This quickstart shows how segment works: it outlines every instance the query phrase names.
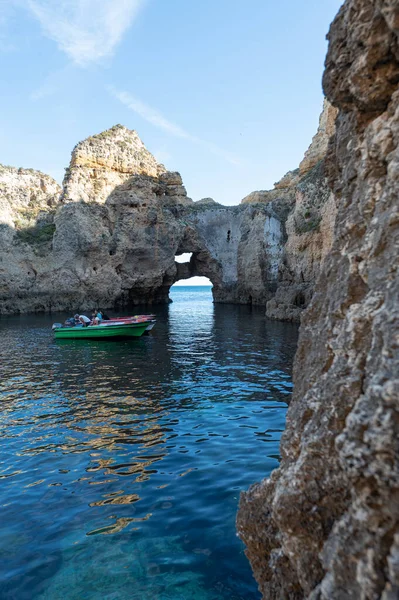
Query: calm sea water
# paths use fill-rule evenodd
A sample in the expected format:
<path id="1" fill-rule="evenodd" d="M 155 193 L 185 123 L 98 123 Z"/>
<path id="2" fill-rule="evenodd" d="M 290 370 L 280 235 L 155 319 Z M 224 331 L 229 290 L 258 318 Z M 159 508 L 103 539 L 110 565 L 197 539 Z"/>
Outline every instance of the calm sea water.
<path id="1" fill-rule="evenodd" d="M 291 393 L 291 368 L 297 340 L 297 327 L 265 320 L 263 309 L 212 304 L 210 288 L 177 287 L 171 290 L 173 304 L 156 310 L 158 322 L 151 335 L 127 341 L 54 340 L 49 326 L 65 315 L 12 317 L 0 319 L 0 519 L 1 523 L 0 562 L 0 599 L 5 600 L 88 600 L 93 599 L 126 600 L 254 600 L 260 598 L 241 544 L 234 531 L 239 492 L 265 476 L 278 465 L 280 434 L 284 427 L 286 403 Z"/>

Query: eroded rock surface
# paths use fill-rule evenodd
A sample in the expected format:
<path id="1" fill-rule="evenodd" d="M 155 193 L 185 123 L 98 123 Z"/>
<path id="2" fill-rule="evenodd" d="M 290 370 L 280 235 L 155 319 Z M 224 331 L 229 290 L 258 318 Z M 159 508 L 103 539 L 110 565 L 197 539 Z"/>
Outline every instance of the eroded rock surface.
<path id="1" fill-rule="evenodd" d="M 198 202 L 196 208 L 187 207 L 183 213 L 183 219 L 187 226 L 179 246 L 178 254 L 185 252 L 194 252 L 190 265 L 189 276 L 202 275 L 209 277 L 213 284 L 213 294 L 216 302 L 224 303 L 263 304 L 275 293 L 278 275 L 278 266 L 281 260 L 285 239 L 285 230 L 284 225 L 287 215 L 278 202 L 266 205 L 256 205 L 229 207 Z"/>
<path id="2" fill-rule="evenodd" d="M 238 518 L 238 531 L 247 546 L 247 553 L 264 599 L 350 600 L 392 600 L 399 597 L 399 398 L 398 361 L 399 303 L 398 262 L 399 213 L 398 208 L 399 182 L 399 6 L 392 0 L 347 0 L 331 27 L 324 85 L 328 97 L 340 110 L 334 142 L 330 147 L 326 167 L 337 202 L 337 216 L 332 247 L 324 262 L 311 305 L 303 317 L 299 344 L 294 371 L 295 386 L 281 447 L 281 467 L 242 496 Z"/>
<path id="3" fill-rule="evenodd" d="M 266 303 L 266 313 L 268 317 L 280 320 L 299 321 L 303 311 L 309 304 L 313 296 L 315 285 L 325 258 L 331 247 L 335 223 L 336 209 L 336 203 L 334 195 L 329 187 L 325 172 L 325 159 L 323 158 L 304 175 L 299 178 L 294 184 L 294 193 L 295 203 L 285 224 L 287 237 L 287 241 L 284 248 L 282 260 L 279 266 L 278 285 L 275 295 Z"/>
<path id="4" fill-rule="evenodd" d="M 323 157 L 335 110 L 326 101 L 319 130 L 306 154 L 306 167 L 289 172 L 269 191 L 254 192 L 245 198 L 239 207 L 225 207 L 208 197 L 194 203 L 188 196 L 179 173 L 166 171 L 145 147 L 137 133 L 119 125 L 76 144 L 64 179 L 60 205 L 57 209 L 60 188 L 53 181 L 53 188 L 43 174 L 17 176 L 18 185 L 7 175 L 0 193 L 5 222 L 9 226 L 3 228 L 0 280 L 0 313 L 70 309 L 91 309 L 96 303 L 104 307 L 128 306 L 137 303 L 168 302 L 170 286 L 177 280 L 196 275 L 208 276 L 212 282 L 214 301 L 267 305 L 267 316 L 279 319 L 298 320 L 311 298 L 322 260 L 330 247 L 335 213 L 334 199 L 326 183 Z M 9 220 L 13 211 L 22 215 L 21 200 L 24 194 L 34 208 L 29 222 Z M 189 265 L 179 266 L 173 258 L 182 251 L 194 253 Z"/>
<path id="5" fill-rule="evenodd" d="M 116 125 L 110 129 L 90 137 L 76 145 L 72 152 L 71 162 L 66 172 L 64 180 L 63 202 L 78 201 L 103 203 L 117 186 L 121 185 L 134 175 L 142 175 L 156 178 L 167 171 L 165 167 L 157 162 L 153 155 L 148 151 L 136 132 L 128 129 L 121 125 Z"/>
<path id="6" fill-rule="evenodd" d="M 31 181 L 20 175 L 16 184 L 8 173 L 2 184 L 4 225 L 1 231 L 0 296 L 0 313 L 89 309 L 95 306 L 118 307 L 144 303 L 169 302 L 169 288 L 175 281 L 197 275 L 207 276 L 212 280 L 214 301 L 263 304 L 272 297 L 277 287 L 278 269 L 285 240 L 285 221 L 289 210 L 280 203 L 272 201 L 268 204 L 225 207 L 208 198 L 195 203 L 188 197 L 179 173 L 166 171 L 145 148 L 137 133 L 119 125 L 78 144 L 73 151 L 70 166 L 67 170 L 58 208 L 59 186 L 50 184 L 41 174 L 36 173 Z M 175 262 L 175 256 L 184 252 L 193 253 L 189 264 L 181 265 Z M 21 215 L 29 203 L 33 221 L 18 221 L 11 215 Z"/>
<path id="7" fill-rule="evenodd" d="M 48 212 L 52 210 L 57 206 L 61 192 L 61 187 L 51 177 L 33 169 L 27 169 L 10 167 L 0 165 L 0 225 L 7 225 L 11 227 L 20 228 L 32 225 L 36 220 L 40 212 Z"/>
<path id="8" fill-rule="evenodd" d="M 51 245 L 55 229 L 54 216 L 60 199 L 61 187 L 50 177 L 36 170 L 0 166 L 0 312 L 18 312 L 20 297 L 26 295 L 26 290 L 30 288 L 36 277 L 38 271 L 48 269 L 48 255 L 51 251 Z M 29 310 L 29 302 L 24 310 Z"/>
<path id="9" fill-rule="evenodd" d="M 323 160 L 326 155 L 330 138 L 335 134 L 335 123 L 338 111 L 336 107 L 334 107 L 325 97 L 323 105 L 323 109 L 319 119 L 319 124 L 318 129 L 308 149 L 305 153 L 304 157 L 299 166 L 299 176 L 302 176 L 306 174 L 322 160 Z"/>
<path id="10" fill-rule="evenodd" d="M 319 128 L 298 169 L 288 172 L 275 186 L 273 190 L 253 192 L 242 200 L 242 204 L 265 203 L 273 202 L 285 207 L 289 214 L 285 226 L 287 239 L 278 268 L 278 284 L 275 294 L 266 302 L 266 313 L 268 317 L 280 320 L 299 321 L 303 311 L 309 304 L 313 295 L 315 283 L 319 275 L 324 259 L 331 247 L 335 222 L 336 202 L 327 180 L 325 170 L 325 158 L 329 140 L 334 132 L 337 109 L 325 100 L 319 122 Z"/>

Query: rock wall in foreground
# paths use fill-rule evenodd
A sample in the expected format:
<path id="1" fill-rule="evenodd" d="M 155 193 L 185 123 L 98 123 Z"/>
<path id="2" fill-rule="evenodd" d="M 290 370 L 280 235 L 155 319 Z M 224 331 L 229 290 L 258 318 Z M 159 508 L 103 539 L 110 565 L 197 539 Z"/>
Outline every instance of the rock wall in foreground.
<path id="1" fill-rule="evenodd" d="M 332 248 L 324 263 L 311 305 L 304 315 L 294 370 L 295 387 L 281 446 L 282 465 L 267 478 L 242 495 L 237 524 L 264 599 L 350 600 L 393 600 L 399 597 L 399 398 L 398 358 L 399 306 L 398 262 L 399 226 L 398 198 L 399 194 L 399 5 L 393 0 L 347 0 L 331 26 L 324 84 L 327 97 L 340 109 L 336 134 L 327 157 L 327 171 L 337 202 L 338 211 Z"/>

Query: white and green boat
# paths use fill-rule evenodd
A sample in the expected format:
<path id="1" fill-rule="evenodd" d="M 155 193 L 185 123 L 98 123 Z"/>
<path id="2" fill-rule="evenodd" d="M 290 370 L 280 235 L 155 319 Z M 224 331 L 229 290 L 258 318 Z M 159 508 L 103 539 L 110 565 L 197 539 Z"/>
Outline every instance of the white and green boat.
<path id="1" fill-rule="evenodd" d="M 91 325 L 86 327 L 80 326 L 70 327 L 59 324 L 54 324 L 53 328 L 55 339 L 101 339 L 139 337 L 143 335 L 149 324 L 148 322 L 142 322 L 138 323 L 119 323 L 103 325 Z"/>

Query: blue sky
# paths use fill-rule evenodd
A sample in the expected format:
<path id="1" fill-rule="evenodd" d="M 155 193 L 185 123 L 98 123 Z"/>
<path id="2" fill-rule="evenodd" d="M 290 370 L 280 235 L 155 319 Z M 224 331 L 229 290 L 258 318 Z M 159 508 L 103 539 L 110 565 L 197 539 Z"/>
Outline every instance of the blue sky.
<path id="1" fill-rule="evenodd" d="M 170 169 L 181 173 L 189 195 L 195 200 L 209 196 L 224 204 L 237 204 L 247 194 L 256 189 L 269 189 L 287 170 L 297 167 L 316 130 L 322 102 L 321 78 L 327 45 L 325 38 L 330 23 L 340 6 L 341 0 L 288 0 L 277 2 L 273 0 L 148 0 L 0 0 L 1 125 L 0 132 L 0 163 L 39 169 L 61 181 L 73 147 L 78 141 L 119 123 L 137 131 L 150 151 Z"/>

